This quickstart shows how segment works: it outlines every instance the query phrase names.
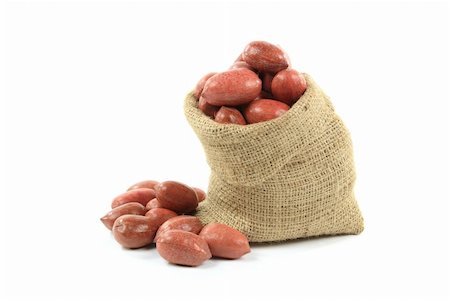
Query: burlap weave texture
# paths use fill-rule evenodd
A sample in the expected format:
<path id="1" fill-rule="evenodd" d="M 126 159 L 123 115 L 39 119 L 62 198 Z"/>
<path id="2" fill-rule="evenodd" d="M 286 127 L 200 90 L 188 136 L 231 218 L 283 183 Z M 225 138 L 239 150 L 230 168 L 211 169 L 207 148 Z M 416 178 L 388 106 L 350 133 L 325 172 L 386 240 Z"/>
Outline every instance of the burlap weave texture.
<path id="1" fill-rule="evenodd" d="M 308 89 L 292 108 L 282 116 L 273 120 L 245 126 L 218 123 L 203 114 L 197 107 L 197 102 L 191 91 L 185 99 L 185 114 L 187 119 L 203 146 L 211 172 L 207 198 L 198 208 L 197 216 L 205 223 L 218 222 L 227 224 L 241 231 L 253 242 L 281 241 L 312 236 L 343 234 L 359 234 L 363 229 L 363 220 L 353 193 L 355 174 L 352 145 L 349 133 L 342 121 L 337 115 L 329 99 L 313 80 L 305 73 Z"/>

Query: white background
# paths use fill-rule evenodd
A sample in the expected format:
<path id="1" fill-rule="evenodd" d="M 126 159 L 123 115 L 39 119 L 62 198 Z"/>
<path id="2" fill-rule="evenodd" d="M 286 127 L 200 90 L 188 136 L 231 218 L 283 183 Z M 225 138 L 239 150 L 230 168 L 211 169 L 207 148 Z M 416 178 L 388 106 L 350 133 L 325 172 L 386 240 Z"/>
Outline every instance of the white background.
<path id="1" fill-rule="evenodd" d="M 249 2 L 184 3 L 168 2 L 83 1 L 43 2 L 11 1 L 1 6 L 4 59 L 2 63 L 1 126 L 1 263 L 0 298 L 410 298 L 449 298 L 449 99 L 449 5 L 444 2 L 327 3 Z M 295 68 L 312 76 L 330 96 L 338 112 L 352 133 L 358 178 L 355 192 L 365 219 L 366 230 L 360 235 L 325 238 L 253 247 L 252 253 L 237 261 L 210 260 L 197 269 L 170 265 L 159 257 L 155 249 L 123 250 L 98 220 L 108 210 L 111 199 L 133 183 L 142 179 L 177 180 L 207 189 L 209 170 L 200 144 L 184 117 L 182 110 L 184 96 L 204 73 L 227 69 L 247 43 L 253 40 L 265 40 L 281 45 L 289 54 Z"/>

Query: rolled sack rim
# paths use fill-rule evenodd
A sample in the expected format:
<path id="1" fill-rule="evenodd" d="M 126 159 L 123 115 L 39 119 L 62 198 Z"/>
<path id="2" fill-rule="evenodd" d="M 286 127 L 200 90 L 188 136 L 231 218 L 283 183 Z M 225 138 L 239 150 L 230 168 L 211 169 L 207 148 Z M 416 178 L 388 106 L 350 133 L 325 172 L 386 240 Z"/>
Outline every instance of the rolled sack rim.
<path id="1" fill-rule="evenodd" d="M 214 135 L 208 136 L 211 142 L 222 142 L 228 144 L 232 141 L 236 141 L 236 136 L 239 140 L 239 135 L 243 136 L 244 138 L 257 132 L 261 131 L 261 128 L 265 128 L 269 133 L 280 126 L 290 122 L 292 117 L 297 117 L 297 114 L 307 115 L 315 108 L 320 108 L 321 104 L 317 99 L 320 98 L 326 98 L 327 107 L 333 109 L 333 108 L 329 102 L 328 97 L 307 73 L 303 73 L 307 82 L 307 88 L 305 92 L 294 104 L 288 111 L 281 116 L 271 120 L 257 123 L 244 125 L 230 124 L 222 124 L 215 121 L 197 108 L 197 100 L 194 95 L 194 90 L 190 91 L 186 97 L 185 106 L 190 114 L 191 112 L 196 118 L 198 125 L 202 130 L 209 129 L 206 125 L 210 125 L 212 128 L 208 132 L 204 131 L 205 134 L 220 131 L 221 135 L 216 135 L 216 139 Z M 224 134 L 227 135 L 232 134 L 234 138 L 233 140 L 224 140 Z M 187 117 L 191 125 L 196 125 L 189 117 Z"/>

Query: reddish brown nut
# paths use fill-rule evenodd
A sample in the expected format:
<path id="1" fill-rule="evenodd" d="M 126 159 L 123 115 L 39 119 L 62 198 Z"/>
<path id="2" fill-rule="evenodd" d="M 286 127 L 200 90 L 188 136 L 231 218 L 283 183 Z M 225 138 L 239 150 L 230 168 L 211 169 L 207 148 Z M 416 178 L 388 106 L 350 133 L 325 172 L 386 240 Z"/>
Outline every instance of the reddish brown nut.
<path id="1" fill-rule="evenodd" d="M 151 199 L 155 198 L 155 191 L 152 189 L 142 188 L 138 188 L 140 189 L 136 189 L 128 191 L 120 195 L 113 199 L 111 206 L 113 209 L 117 207 L 126 203 L 133 202 L 137 202 L 145 206 Z"/>
<path id="2" fill-rule="evenodd" d="M 263 91 L 265 91 L 269 93 L 271 93 L 271 87 L 272 81 L 274 77 L 274 75 L 269 73 L 264 73 L 262 77 Z"/>
<path id="3" fill-rule="evenodd" d="M 240 111 L 243 116 L 244 116 L 244 112 L 246 107 L 247 107 L 248 104 L 245 104 L 241 105 L 235 107 Z M 255 99 L 258 99 L 259 95 L 258 97 Z"/>
<path id="4" fill-rule="evenodd" d="M 130 202 L 117 207 L 113 209 L 100 219 L 105 226 L 110 230 L 111 230 L 116 219 L 123 215 L 129 215 L 127 214 L 138 215 L 144 215 L 146 210 L 144 206 L 142 204 L 135 202 Z"/>
<path id="5" fill-rule="evenodd" d="M 159 182 L 152 180 L 146 180 L 137 183 L 128 188 L 127 191 L 128 191 L 141 188 L 154 189 L 154 186 L 158 184 L 159 184 Z"/>
<path id="6" fill-rule="evenodd" d="M 149 218 L 149 220 L 152 224 L 155 230 L 156 232 L 162 224 L 168 220 L 174 217 L 179 216 L 176 213 L 170 210 L 163 208 L 155 208 L 150 210 L 144 215 Z"/>
<path id="7" fill-rule="evenodd" d="M 146 208 L 148 210 L 150 210 L 156 208 L 162 208 L 161 203 L 160 205 L 159 201 L 155 198 L 151 200 L 147 203 Z"/>
<path id="8" fill-rule="evenodd" d="M 237 230 L 224 224 L 212 223 L 205 226 L 200 233 L 199 236 L 205 239 L 210 249 L 213 256 L 218 257 L 231 259 L 235 259 L 239 258 L 243 255 L 251 251 L 247 237 Z"/>
<path id="9" fill-rule="evenodd" d="M 185 213 L 190 212 L 196 209 L 198 202 L 196 194 L 194 190 L 190 187 L 184 184 L 178 182 L 172 181 L 166 181 L 159 184 L 155 187 L 156 197 L 160 203 L 161 207 L 166 208 L 178 213 Z"/>
<path id="10" fill-rule="evenodd" d="M 201 97 L 200 98 L 198 104 L 198 108 L 206 115 L 213 118 L 215 117 L 215 115 L 220 108 L 219 106 L 215 106 L 208 103 L 205 98 Z"/>
<path id="11" fill-rule="evenodd" d="M 225 71 L 212 76 L 206 83 L 202 92 L 202 96 L 209 104 L 217 106 L 235 106 L 249 102 L 257 97 L 261 90 L 262 83 L 258 76 L 253 71 L 243 68 Z"/>
<path id="12" fill-rule="evenodd" d="M 202 230 L 203 226 L 201 222 L 197 217 L 193 216 L 185 215 L 181 215 L 183 216 L 179 216 L 171 218 L 162 224 L 157 231 L 155 238 L 155 242 L 158 240 L 159 236 L 167 231 L 172 230 L 180 230 L 187 231 L 192 233 L 197 234 Z"/>
<path id="13" fill-rule="evenodd" d="M 254 72 L 256 72 L 256 70 L 244 61 L 236 61 L 229 69 L 229 70 L 238 69 L 244 68 L 250 70 Z"/>
<path id="14" fill-rule="evenodd" d="M 251 124 L 270 120 L 279 117 L 285 113 L 289 110 L 289 106 L 282 102 L 274 100 L 266 99 L 258 99 L 260 100 L 255 100 L 248 104 L 244 111 L 244 115 L 248 123 Z"/>
<path id="15" fill-rule="evenodd" d="M 155 229 L 148 217 L 144 216 L 136 215 L 122 215 L 115 221 L 112 229 L 114 237 L 118 243 L 127 248 L 139 248 L 151 244 L 155 235 Z"/>
<path id="16" fill-rule="evenodd" d="M 248 44 L 245 49 L 243 53 L 243 60 L 251 66 L 259 71 L 266 72 L 275 73 L 279 71 L 288 67 L 288 63 L 284 54 L 283 50 L 278 47 L 277 46 L 264 41 L 255 41 Z"/>
<path id="17" fill-rule="evenodd" d="M 294 104 L 301 96 L 305 91 L 307 89 L 307 85 L 305 77 L 297 71 L 293 69 L 286 69 L 277 73 L 274 77 L 271 84 L 272 93 L 276 99 L 281 101 L 289 105 Z"/>
<path id="18" fill-rule="evenodd" d="M 195 192 L 197 196 L 198 202 L 202 202 L 206 197 L 206 193 L 201 189 L 196 187 L 192 187 L 192 188 Z"/>
<path id="19" fill-rule="evenodd" d="M 216 72 L 211 72 L 202 77 L 197 84 L 195 89 L 194 96 L 197 98 L 195 99 L 199 99 L 202 92 L 205 84 L 209 78 L 216 74 Z"/>
<path id="20" fill-rule="evenodd" d="M 160 236 L 156 243 L 156 247 L 159 254 L 170 263 L 188 266 L 198 266 L 207 260 L 211 258 L 211 252 L 205 240 L 197 235 L 189 232 L 178 230 L 171 230 Z"/>
<path id="21" fill-rule="evenodd" d="M 230 107 L 222 106 L 216 114 L 215 117 L 215 121 L 219 123 L 226 124 L 231 124 L 246 125 L 246 122 L 240 111 L 238 109 Z"/>
<path id="22" fill-rule="evenodd" d="M 279 47 L 281 51 L 282 51 L 288 65 L 288 69 L 291 65 L 291 61 L 289 56 L 287 52 L 279 45 L 277 45 L 278 49 Z"/>
<path id="23" fill-rule="evenodd" d="M 261 92 L 256 99 L 272 99 L 274 98 L 272 94 L 263 90 Z"/>

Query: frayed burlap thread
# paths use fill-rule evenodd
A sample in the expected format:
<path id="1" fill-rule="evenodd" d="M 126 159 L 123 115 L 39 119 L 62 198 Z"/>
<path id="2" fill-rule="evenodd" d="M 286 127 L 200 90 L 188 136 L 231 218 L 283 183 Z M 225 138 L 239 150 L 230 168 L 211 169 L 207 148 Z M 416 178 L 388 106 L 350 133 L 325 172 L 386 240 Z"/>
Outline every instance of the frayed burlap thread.
<path id="1" fill-rule="evenodd" d="M 273 120 L 245 126 L 228 124 L 220 124 L 206 116 L 197 108 L 197 102 L 192 92 L 187 95 L 184 108 L 187 119 L 203 146 L 211 172 L 206 200 L 200 204 L 196 215 L 205 223 L 218 222 L 229 225 L 241 231 L 253 242 L 268 242 L 324 235 L 349 234 L 359 234 L 363 229 L 363 219 L 354 196 L 353 188 L 355 180 L 355 173 L 351 138 L 341 119 L 337 116 L 329 99 L 313 80 L 306 74 L 308 89 L 292 108 L 282 116 Z"/>

